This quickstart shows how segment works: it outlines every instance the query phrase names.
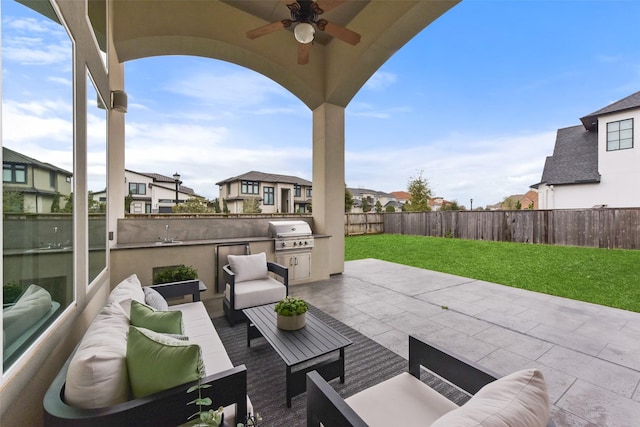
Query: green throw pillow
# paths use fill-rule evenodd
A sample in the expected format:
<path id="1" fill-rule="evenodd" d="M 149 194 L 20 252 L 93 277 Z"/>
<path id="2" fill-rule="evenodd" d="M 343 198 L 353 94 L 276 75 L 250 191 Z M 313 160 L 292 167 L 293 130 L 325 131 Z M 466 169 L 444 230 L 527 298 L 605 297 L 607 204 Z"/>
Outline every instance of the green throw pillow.
<path id="1" fill-rule="evenodd" d="M 132 299 L 130 311 L 130 324 L 133 326 L 146 328 L 159 333 L 182 334 L 182 312 L 178 311 L 157 311 L 151 307 L 136 301 Z"/>
<path id="2" fill-rule="evenodd" d="M 205 375 L 204 366 L 201 355 L 201 350 L 199 345 L 175 339 L 147 329 L 130 326 L 127 342 L 126 360 L 132 392 L 135 398 L 139 398 L 196 380 Z"/>

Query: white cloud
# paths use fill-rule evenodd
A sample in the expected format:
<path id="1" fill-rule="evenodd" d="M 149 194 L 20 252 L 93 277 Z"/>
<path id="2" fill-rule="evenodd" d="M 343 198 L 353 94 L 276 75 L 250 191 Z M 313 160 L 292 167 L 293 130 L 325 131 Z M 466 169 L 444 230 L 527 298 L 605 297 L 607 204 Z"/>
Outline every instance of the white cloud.
<path id="1" fill-rule="evenodd" d="M 394 84 L 397 80 L 397 76 L 393 73 L 382 71 L 376 71 L 365 84 L 364 87 L 365 89 L 374 90 L 380 90 L 385 89 L 390 86 Z"/>
<path id="2" fill-rule="evenodd" d="M 71 54 L 72 50 L 71 43 L 65 31 L 61 25 L 44 19 L 38 20 L 31 18 L 14 19 L 10 18 L 3 21 L 3 44 L 2 51 L 3 61 L 13 61 L 23 64 L 42 65 L 63 64 L 67 65 L 71 64 Z"/>

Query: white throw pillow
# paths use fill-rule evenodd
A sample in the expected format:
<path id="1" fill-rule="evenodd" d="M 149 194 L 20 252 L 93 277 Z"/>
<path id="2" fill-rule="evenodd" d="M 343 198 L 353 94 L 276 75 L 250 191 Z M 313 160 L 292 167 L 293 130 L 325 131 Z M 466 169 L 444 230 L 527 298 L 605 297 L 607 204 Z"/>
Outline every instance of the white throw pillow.
<path id="1" fill-rule="evenodd" d="M 47 313 L 51 309 L 52 303 L 52 298 L 48 291 L 32 283 L 19 298 L 14 305 L 8 308 L 3 311 L 3 336 L 5 345 L 8 345 L 14 341 L 23 333 L 33 325 Z"/>
<path id="2" fill-rule="evenodd" d="M 550 416 L 549 398 L 545 381 L 541 372 L 536 369 L 526 369 L 508 375 L 486 385 L 473 396 L 469 401 L 459 408 L 447 413 L 433 423 L 431 427 L 546 427 Z"/>
<path id="3" fill-rule="evenodd" d="M 151 287 L 145 286 L 143 290 L 145 297 L 145 303 L 150 306 L 159 311 L 168 311 L 168 303 L 160 293 Z"/>
<path id="4" fill-rule="evenodd" d="M 228 255 L 228 259 L 231 269 L 235 275 L 235 282 L 242 282 L 252 280 L 268 279 L 268 272 L 266 254 L 263 252 L 255 255 Z"/>
<path id="5" fill-rule="evenodd" d="M 65 388 L 65 401 L 72 406 L 83 408 L 100 408 L 124 402 L 129 399 L 130 391 L 126 359 L 127 335 L 129 327 L 129 320 L 119 304 L 113 303 L 102 308 L 86 332 L 70 363 L 67 373 Z"/>
<path id="6" fill-rule="evenodd" d="M 127 299 L 132 299 L 142 303 L 145 303 L 145 296 L 140 282 L 136 274 L 132 274 L 132 275 L 120 282 L 111 292 L 106 303 L 117 302 L 121 302 Z"/>

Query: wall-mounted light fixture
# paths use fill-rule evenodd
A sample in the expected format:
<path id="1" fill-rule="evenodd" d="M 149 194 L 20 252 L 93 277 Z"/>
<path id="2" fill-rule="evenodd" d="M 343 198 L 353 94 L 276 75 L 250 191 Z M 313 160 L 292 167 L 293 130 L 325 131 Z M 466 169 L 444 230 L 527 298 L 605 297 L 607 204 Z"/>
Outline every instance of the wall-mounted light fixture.
<path id="1" fill-rule="evenodd" d="M 125 113 L 127 112 L 128 102 L 128 98 L 127 93 L 121 90 L 116 90 L 111 92 L 111 108 L 116 111 L 120 112 Z"/>

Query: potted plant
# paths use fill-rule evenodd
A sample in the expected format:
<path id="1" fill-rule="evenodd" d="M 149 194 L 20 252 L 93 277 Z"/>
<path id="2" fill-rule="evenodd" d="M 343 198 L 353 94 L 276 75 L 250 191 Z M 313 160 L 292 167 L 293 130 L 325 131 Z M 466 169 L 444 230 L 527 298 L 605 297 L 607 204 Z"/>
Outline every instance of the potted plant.
<path id="1" fill-rule="evenodd" d="M 308 310 L 308 304 L 303 299 L 291 296 L 288 296 L 274 305 L 274 310 L 277 314 L 277 328 L 285 330 L 295 330 L 300 329 L 305 326 L 305 314 Z"/>
<path id="2" fill-rule="evenodd" d="M 198 278 L 198 273 L 196 269 L 190 266 L 180 265 L 175 266 L 171 266 L 162 268 L 158 271 L 154 273 L 153 284 L 158 284 L 176 282 L 180 281 L 193 280 Z"/>

